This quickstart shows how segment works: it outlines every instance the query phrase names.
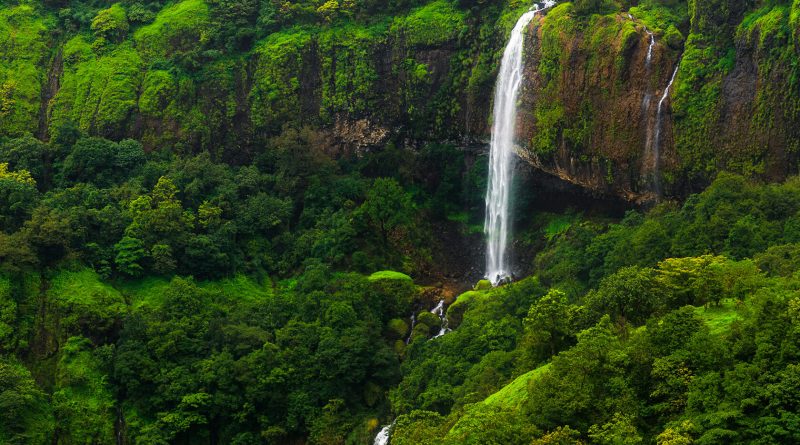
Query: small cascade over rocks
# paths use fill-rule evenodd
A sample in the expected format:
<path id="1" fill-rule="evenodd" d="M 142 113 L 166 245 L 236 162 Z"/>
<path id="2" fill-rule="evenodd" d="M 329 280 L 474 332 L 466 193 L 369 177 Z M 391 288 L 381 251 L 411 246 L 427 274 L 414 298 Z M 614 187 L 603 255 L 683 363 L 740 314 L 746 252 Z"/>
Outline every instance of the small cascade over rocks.
<path id="1" fill-rule="evenodd" d="M 432 338 L 437 338 L 442 336 L 451 331 L 452 330 L 448 327 L 448 323 L 446 315 L 445 302 L 443 298 L 430 312 L 436 315 L 441 321 L 441 326 L 440 331 Z"/>
<path id="2" fill-rule="evenodd" d="M 373 442 L 374 445 L 388 445 L 390 442 L 391 432 L 395 424 L 396 420 L 391 423 L 385 426 L 379 431 L 375 438 Z"/>
<path id="3" fill-rule="evenodd" d="M 645 26 L 644 28 L 649 37 L 649 42 L 645 65 L 648 72 L 651 64 L 653 51 L 653 48 L 655 44 L 655 38 L 653 33 Z"/>
<path id="4" fill-rule="evenodd" d="M 536 5 L 520 17 L 510 34 L 509 40 L 504 50 L 496 83 L 493 107 L 493 119 L 491 137 L 488 182 L 486 198 L 486 213 L 484 231 L 487 237 L 486 268 L 486 277 L 495 285 L 510 274 L 506 256 L 506 252 L 510 229 L 510 195 L 513 178 L 513 170 L 515 158 L 514 141 L 516 133 L 517 101 L 523 75 L 524 30 L 534 17 L 541 11 L 554 5 L 555 1 L 547 1 L 540 5 Z"/>

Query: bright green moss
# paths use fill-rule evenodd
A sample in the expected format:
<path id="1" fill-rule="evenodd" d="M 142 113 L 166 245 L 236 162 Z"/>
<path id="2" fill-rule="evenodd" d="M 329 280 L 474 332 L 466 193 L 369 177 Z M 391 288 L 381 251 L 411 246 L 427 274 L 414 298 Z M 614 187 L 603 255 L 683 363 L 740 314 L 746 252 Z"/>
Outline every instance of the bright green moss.
<path id="1" fill-rule="evenodd" d="M 456 39 L 465 30 L 464 16 L 463 12 L 455 8 L 452 2 L 445 0 L 437 0 L 413 11 L 408 16 L 396 18 L 392 26 L 392 31 L 402 33 L 408 45 L 434 45 Z"/>
<path id="2" fill-rule="evenodd" d="M 179 51 L 189 50 L 208 39 L 209 23 L 209 8 L 204 0 L 184 0 L 161 10 L 152 24 L 140 28 L 134 35 L 137 47 L 143 54 L 149 57 L 167 56 Z"/>
<path id="3" fill-rule="evenodd" d="M 542 155 L 547 155 L 552 153 L 556 150 L 558 138 L 562 129 L 565 125 L 565 119 L 563 106 L 558 102 L 554 101 L 547 104 L 542 101 L 536 106 L 535 115 L 537 127 L 537 131 L 532 140 L 532 147 L 537 154 Z"/>
<path id="4" fill-rule="evenodd" d="M 545 373 L 549 368 L 550 364 L 545 364 L 518 377 L 510 383 L 485 399 L 482 403 L 491 407 L 510 409 L 519 409 L 528 401 L 528 388 L 531 381 Z"/>
<path id="5" fill-rule="evenodd" d="M 267 280 L 263 285 L 244 275 L 237 275 L 233 277 L 215 281 L 206 281 L 198 283 L 199 287 L 208 290 L 218 292 L 230 301 L 234 302 L 263 300 L 273 297 L 275 293 L 271 285 L 271 281 Z"/>
<path id="6" fill-rule="evenodd" d="M 0 82 L 0 135 L 19 136 L 32 133 L 36 128 L 40 106 L 41 89 L 45 71 L 41 68 L 47 54 L 46 26 L 42 18 L 36 14 L 33 8 L 27 4 L 14 7 L 0 8 Z"/>
<path id="7" fill-rule="evenodd" d="M 747 15 L 737 29 L 737 37 L 741 38 L 745 38 L 751 41 L 757 38 L 759 48 L 767 49 L 767 41 L 772 48 L 775 44 L 785 45 L 789 40 L 791 36 L 791 30 L 789 27 L 789 8 L 786 6 L 777 6 L 775 7 L 763 7 Z"/>
<path id="8" fill-rule="evenodd" d="M 101 364 L 89 340 L 82 337 L 70 337 L 61 349 L 61 357 L 58 363 L 56 381 L 56 389 L 53 394 L 53 404 L 58 416 L 58 423 L 60 431 L 60 439 L 66 443 L 115 443 L 115 425 L 116 417 L 114 396 L 108 383 L 109 377 L 101 371 Z"/>
<path id="9" fill-rule="evenodd" d="M 378 77 L 374 62 L 375 50 L 386 38 L 386 27 L 380 24 L 372 27 L 366 27 L 351 25 L 336 27 L 325 31 L 318 36 L 319 49 L 322 60 L 321 78 L 322 76 L 322 119 L 330 119 L 338 113 L 346 113 L 352 115 L 362 115 L 375 109 L 379 98 L 375 87 Z"/>
<path id="10" fill-rule="evenodd" d="M 72 58 L 65 62 L 62 85 L 51 106 L 51 129 L 70 122 L 78 126 L 81 130 L 98 135 L 111 135 L 121 133 L 124 129 L 136 106 L 141 76 L 142 61 L 137 53 L 129 43 L 125 43 L 103 55 L 95 55 L 86 51 L 84 42 L 75 41 L 68 44 Z"/>
<path id="11" fill-rule="evenodd" d="M 403 273 L 389 270 L 379 271 L 372 274 L 368 277 L 368 281 L 389 280 L 393 280 L 412 281 L 411 277 Z"/>
<path id="12" fill-rule="evenodd" d="M 686 5 L 681 2 L 671 6 L 659 1 L 649 0 L 640 3 L 636 6 L 630 8 L 628 12 L 633 15 L 636 21 L 645 25 L 653 32 L 659 35 L 664 34 L 668 29 L 688 20 Z"/>
<path id="13" fill-rule="evenodd" d="M 84 269 L 77 271 L 59 271 L 50 282 L 50 287 L 47 293 L 49 299 L 56 305 L 60 313 L 60 319 L 57 327 L 60 335 L 78 334 L 89 327 L 97 332 L 101 332 L 114 326 L 126 311 L 126 304 L 120 293 L 109 285 L 102 282 L 96 272 L 90 269 Z"/>
<path id="14" fill-rule="evenodd" d="M 118 2 L 109 8 L 100 11 L 92 21 L 91 28 L 97 37 L 111 41 L 118 41 L 124 38 L 127 34 L 129 27 L 128 21 L 125 9 Z"/>
<path id="15" fill-rule="evenodd" d="M 713 140 L 713 130 L 718 118 L 718 111 L 721 88 L 721 77 L 716 65 L 720 60 L 717 48 L 706 41 L 701 35 L 691 34 L 686 43 L 678 74 L 675 81 L 672 106 L 676 138 L 676 146 L 683 162 L 690 174 L 704 176 L 712 174 L 716 166 L 713 147 L 707 142 Z"/>
<path id="16" fill-rule="evenodd" d="M 153 117 L 161 117 L 170 102 L 174 99 L 177 88 L 177 84 L 173 76 L 169 71 L 163 70 L 155 70 L 147 72 L 142 87 L 142 91 L 138 101 L 138 108 L 141 113 Z"/>
<path id="17" fill-rule="evenodd" d="M 274 130 L 280 128 L 283 122 L 295 120 L 300 116 L 300 81 L 298 76 L 301 71 L 303 60 L 303 52 L 311 42 L 311 34 L 299 28 L 295 28 L 271 35 L 257 44 L 255 50 L 255 69 L 253 77 L 253 87 L 250 92 L 251 116 L 253 122 L 257 127 Z"/>

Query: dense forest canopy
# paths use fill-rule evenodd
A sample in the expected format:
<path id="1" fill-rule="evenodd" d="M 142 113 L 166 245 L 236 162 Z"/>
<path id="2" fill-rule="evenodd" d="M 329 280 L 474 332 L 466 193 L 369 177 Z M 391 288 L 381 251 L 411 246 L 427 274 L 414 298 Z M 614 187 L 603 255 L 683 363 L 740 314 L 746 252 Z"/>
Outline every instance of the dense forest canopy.
<path id="1" fill-rule="evenodd" d="M 392 444 L 800 444 L 800 180 L 796 175 L 800 125 L 800 1 L 586 0 L 563 2 L 532 22 L 520 113 L 520 161 L 513 194 L 515 282 L 496 287 L 481 279 L 488 136 L 492 91 L 504 43 L 515 22 L 532 4 L 516 0 L 122 0 L 0 0 L 0 444 L 371 444 L 385 424 Z M 651 171 L 640 171 L 642 128 L 634 128 L 629 110 L 643 110 L 642 94 L 668 98 L 661 177 L 666 195 L 653 197 Z M 650 35 L 655 49 L 644 70 Z"/>

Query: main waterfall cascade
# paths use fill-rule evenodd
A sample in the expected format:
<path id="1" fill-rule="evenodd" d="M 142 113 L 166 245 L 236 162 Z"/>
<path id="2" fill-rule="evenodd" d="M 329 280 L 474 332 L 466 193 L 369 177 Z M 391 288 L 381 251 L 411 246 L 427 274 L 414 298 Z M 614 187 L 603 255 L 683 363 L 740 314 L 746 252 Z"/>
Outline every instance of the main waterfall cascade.
<path id="1" fill-rule="evenodd" d="M 487 239 L 486 268 L 486 278 L 496 285 L 511 274 L 507 263 L 506 252 L 509 235 L 510 217 L 509 213 L 510 195 L 513 177 L 514 151 L 518 93 L 522 82 L 523 68 L 524 30 L 537 13 L 554 5 L 554 1 L 547 1 L 541 7 L 537 6 L 524 14 L 517 22 L 512 31 L 502 58 L 495 89 L 489 165 L 488 184 L 486 199 L 486 215 L 484 229 Z"/>

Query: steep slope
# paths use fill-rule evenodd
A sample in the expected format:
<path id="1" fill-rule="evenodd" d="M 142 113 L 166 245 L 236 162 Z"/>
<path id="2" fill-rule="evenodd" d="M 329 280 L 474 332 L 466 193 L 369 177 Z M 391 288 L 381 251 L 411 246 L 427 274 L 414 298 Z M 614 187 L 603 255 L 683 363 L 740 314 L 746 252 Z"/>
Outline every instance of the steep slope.
<path id="1" fill-rule="evenodd" d="M 450 140 L 467 147 L 481 147 L 487 140 L 492 91 L 500 52 L 512 24 L 528 7 L 517 2 L 412 2 L 415 6 L 330 14 L 323 7 L 310 16 L 293 12 L 276 22 L 255 12 L 225 9 L 233 6 L 201 0 L 182 0 L 148 13 L 121 4 L 81 12 L 82 23 L 46 6 L 3 6 L 0 27 L 4 61 L 0 135 L 15 136 L 30 132 L 48 139 L 76 130 L 113 139 L 139 138 L 149 150 L 173 147 L 181 152 L 207 150 L 217 158 L 241 163 L 253 158 L 268 139 L 278 135 L 288 126 L 307 126 L 320 130 L 319 144 L 327 153 L 350 154 L 392 146 L 416 148 L 428 141 Z M 657 199 L 657 193 L 680 197 L 702 188 L 721 169 L 778 181 L 797 170 L 800 86 L 795 60 L 800 51 L 797 1 L 749 7 L 730 0 L 712 5 L 648 0 L 634 7 L 603 2 L 594 5 L 563 3 L 532 23 L 528 31 L 527 72 L 519 124 L 521 153 L 537 169 L 591 190 L 639 202 Z M 221 17 L 244 13 L 239 35 Z M 674 86 L 665 91 L 677 65 Z M 657 117 L 658 102 L 663 104 L 663 116 Z"/>

